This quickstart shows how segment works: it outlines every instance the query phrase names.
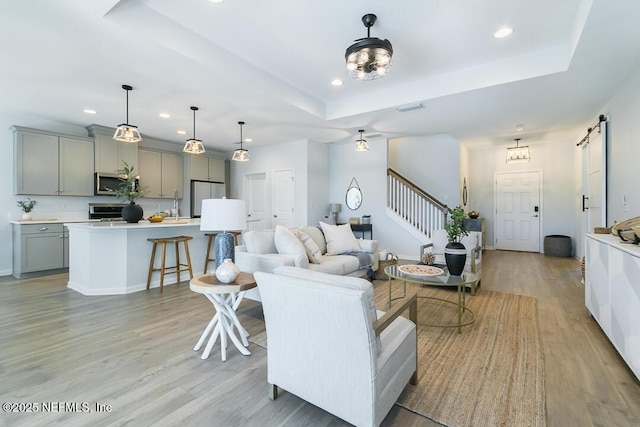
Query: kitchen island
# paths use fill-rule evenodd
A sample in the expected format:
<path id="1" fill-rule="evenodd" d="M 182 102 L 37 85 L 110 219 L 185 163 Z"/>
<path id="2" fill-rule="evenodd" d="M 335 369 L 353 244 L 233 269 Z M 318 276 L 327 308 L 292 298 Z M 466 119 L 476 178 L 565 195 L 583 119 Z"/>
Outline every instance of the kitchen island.
<path id="1" fill-rule="evenodd" d="M 208 239 L 200 229 L 200 219 L 167 219 L 159 223 L 153 223 L 143 220 L 138 223 L 115 222 L 65 223 L 69 231 L 69 276 L 68 287 L 85 295 L 108 295 L 125 294 L 145 290 L 151 253 L 153 244 L 146 239 L 184 235 L 194 237 L 189 242 L 190 257 L 194 274 L 200 274 L 204 265 Z M 190 280 L 188 272 L 183 272 L 178 280 L 176 273 L 165 276 L 164 285 Z M 175 265 L 174 247 L 168 247 L 166 265 Z M 154 273 L 150 287 L 159 287 L 159 273 Z M 185 258 L 181 254 L 181 262 Z"/>

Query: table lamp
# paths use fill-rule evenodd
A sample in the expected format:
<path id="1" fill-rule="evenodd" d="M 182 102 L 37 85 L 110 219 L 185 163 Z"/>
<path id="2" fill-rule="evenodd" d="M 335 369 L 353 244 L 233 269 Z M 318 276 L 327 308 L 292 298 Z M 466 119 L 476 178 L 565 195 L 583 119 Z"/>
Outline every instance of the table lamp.
<path id="1" fill-rule="evenodd" d="M 243 231 L 246 227 L 246 204 L 244 200 L 223 198 L 221 199 L 206 199 L 202 201 L 200 230 L 207 232 L 220 232 L 216 236 L 214 240 L 215 263 L 216 269 L 224 260 L 228 258 L 235 262 L 235 236 L 227 231 Z"/>
<path id="2" fill-rule="evenodd" d="M 338 213 L 341 212 L 341 204 L 337 203 L 331 203 L 329 206 L 330 213 L 332 213 L 333 214 L 334 224 L 337 224 L 338 218 Z"/>

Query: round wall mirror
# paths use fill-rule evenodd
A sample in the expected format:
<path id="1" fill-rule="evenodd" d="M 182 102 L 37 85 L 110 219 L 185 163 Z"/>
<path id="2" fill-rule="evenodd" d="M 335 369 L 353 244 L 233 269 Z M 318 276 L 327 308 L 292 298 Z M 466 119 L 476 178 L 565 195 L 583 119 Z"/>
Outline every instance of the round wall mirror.
<path id="1" fill-rule="evenodd" d="M 353 210 L 357 210 L 361 206 L 362 200 L 362 194 L 360 188 L 356 187 L 351 187 L 347 190 L 346 197 L 346 204 L 349 209 Z"/>

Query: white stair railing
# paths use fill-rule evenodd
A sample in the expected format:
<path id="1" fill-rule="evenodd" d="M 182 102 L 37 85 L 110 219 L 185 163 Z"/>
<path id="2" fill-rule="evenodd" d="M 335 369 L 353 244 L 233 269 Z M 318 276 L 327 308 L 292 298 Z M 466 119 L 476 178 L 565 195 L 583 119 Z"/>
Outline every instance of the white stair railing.
<path id="1" fill-rule="evenodd" d="M 441 202 L 390 168 L 387 171 L 387 207 L 401 217 L 409 224 L 420 232 L 430 237 L 433 230 L 445 228 L 444 227 L 449 210 L 446 204 Z"/>

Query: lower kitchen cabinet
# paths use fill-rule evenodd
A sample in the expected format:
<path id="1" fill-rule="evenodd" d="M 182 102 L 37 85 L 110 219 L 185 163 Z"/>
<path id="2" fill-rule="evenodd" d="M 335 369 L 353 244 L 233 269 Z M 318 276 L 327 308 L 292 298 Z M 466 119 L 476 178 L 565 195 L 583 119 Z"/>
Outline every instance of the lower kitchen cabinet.
<path id="1" fill-rule="evenodd" d="M 13 275 L 18 278 L 30 273 L 59 269 L 68 267 L 68 232 L 62 223 L 40 223 L 36 224 L 13 224 Z"/>

